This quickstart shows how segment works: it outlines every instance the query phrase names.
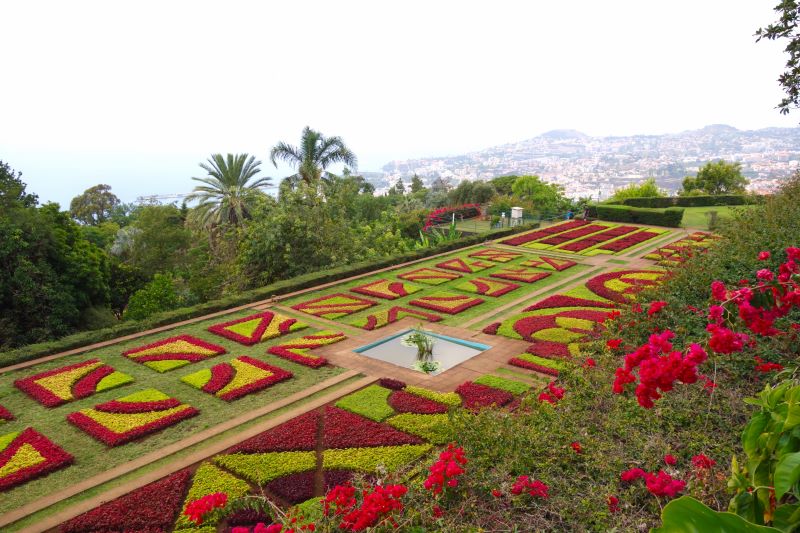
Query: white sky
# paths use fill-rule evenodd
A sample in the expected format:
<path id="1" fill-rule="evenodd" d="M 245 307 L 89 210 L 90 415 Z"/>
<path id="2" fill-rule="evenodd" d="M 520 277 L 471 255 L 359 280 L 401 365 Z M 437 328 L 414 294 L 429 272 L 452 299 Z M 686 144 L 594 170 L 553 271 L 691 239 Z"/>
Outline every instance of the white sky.
<path id="1" fill-rule="evenodd" d="M 213 152 L 249 152 L 263 160 L 264 174 L 279 178 L 291 172 L 268 164 L 268 150 L 280 139 L 296 145 L 305 124 L 328 135 L 340 135 L 359 157 L 361 170 L 379 170 L 388 160 L 459 153 L 532 137 L 550 129 L 573 128 L 595 136 L 676 132 L 722 122 L 743 129 L 797 125 L 800 112 L 784 117 L 774 109 L 783 95 L 776 81 L 786 60 L 780 43 L 754 43 L 754 30 L 776 18 L 772 9 L 777 0 L 618 0 L 526 1 L 280 2 L 99 2 L 26 0 L 0 3 L 0 158 L 23 172 L 23 179 L 40 198 L 68 205 L 69 199 L 96 183 L 108 183 L 125 202 L 144 194 L 189 192 L 193 185 L 189 178 L 203 174 L 196 164 Z"/>

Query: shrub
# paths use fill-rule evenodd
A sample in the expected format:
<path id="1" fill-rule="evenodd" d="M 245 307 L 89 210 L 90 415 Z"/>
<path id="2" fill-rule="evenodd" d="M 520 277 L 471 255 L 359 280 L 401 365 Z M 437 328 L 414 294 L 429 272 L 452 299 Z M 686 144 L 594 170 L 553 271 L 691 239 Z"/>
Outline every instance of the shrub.
<path id="1" fill-rule="evenodd" d="M 669 227 L 679 227 L 683 217 L 684 209 L 677 207 L 669 207 L 665 209 L 651 209 L 639 208 L 622 205 L 612 205 L 600 204 L 590 210 L 590 216 L 595 216 L 599 219 L 618 222 L 629 222 Z"/>
<path id="2" fill-rule="evenodd" d="M 697 196 L 657 197 L 649 197 L 627 198 L 615 203 L 634 207 L 655 208 L 680 207 L 721 206 L 741 205 L 754 204 L 763 201 L 764 197 L 756 195 L 701 195 Z"/>

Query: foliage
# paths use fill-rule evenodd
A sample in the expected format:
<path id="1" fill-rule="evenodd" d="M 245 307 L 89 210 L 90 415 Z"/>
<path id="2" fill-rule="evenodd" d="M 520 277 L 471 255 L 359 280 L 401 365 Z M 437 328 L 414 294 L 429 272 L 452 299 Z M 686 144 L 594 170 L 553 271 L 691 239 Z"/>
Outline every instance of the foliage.
<path id="1" fill-rule="evenodd" d="M 462 180 L 459 185 L 448 193 L 449 202 L 454 205 L 463 204 L 484 204 L 489 202 L 497 193 L 492 184 L 482 181 Z"/>
<path id="2" fill-rule="evenodd" d="M 760 196 L 748 194 L 740 194 L 736 195 L 701 195 L 665 197 L 650 197 L 628 198 L 621 201 L 622 204 L 634 207 L 659 208 L 673 207 L 692 207 L 744 205 L 758 203 L 764 199 Z"/>
<path id="3" fill-rule="evenodd" d="M 513 183 L 512 188 L 513 194 L 532 202 L 534 209 L 540 212 L 549 213 L 562 211 L 572 203 L 564 196 L 563 187 L 557 184 L 551 184 L 543 182 L 538 176 L 530 175 L 518 177 Z"/>
<path id="4" fill-rule="evenodd" d="M 73 198 L 70 204 L 70 215 L 79 222 L 89 225 L 99 225 L 108 220 L 114 207 L 120 203 L 119 198 L 111 192 L 111 188 L 109 185 L 101 184 L 89 188 L 80 195 Z"/>
<path id="5" fill-rule="evenodd" d="M 518 179 L 519 176 L 513 175 L 509 175 L 507 176 L 501 176 L 493 178 L 490 183 L 500 195 L 508 195 L 512 194 L 514 182 Z"/>
<path id="6" fill-rule="evenodd" d="M 271 185 L 271 179 L 267 177 L 258 178 L 251 182 L 260 171 L 259 167 L 261 162 L 246 154 L 229 154 L 225 158 L 220 154 L 214 154 L 207 160 L 209 164 L 201 163 L 200 167 L 207 172 L 208 176 L 192 179 L 203 184 L 195 186 L 193 192 L 186 199 L 187 203 L 196 200 L 200 202 L 193 212 L 193 215 L 201 226 L 211 228 L 227 223 L 238 225 L 251 216 L 256 201 L 263 195 L 261 188 Z"/>
<path id="7" fill-rule="evenodd" d="M 653 533 L 777 533 L 782 530 L 770 527 L 760 526 L 750 523 L 733 513 L 714 511 L 702 503 L 688 496 L 683 496 L 668 503 L 664 508 L 661 515 L 663 523 L 661 527 L 653 529 Z"/>
<path id="8" fill-rule="evenodd" d="M 283 161 L 295 167 L 298 171 L 294 178 L 300 178 L 308 185 L 317 186 L 326 168 L 332 164 L 343 163 L 353 168 L 357 167 L 357 159 L 355 155 L 344 143 L 340 137 L 326 137 L 307 126 L 302 132 L 300 146 L 296 147 L 283 142 L 280 142 L 273 147 L 270 153 L 270 159 L 277 168 L 277 161 Z"/>
<path id="9" fill-rule="evenodd" d="M 670 227 L 679 227 L 683 217 L 684 209 L 676 207 L 671 207 L 664 209 L 648 209 L 617 205 L 604 205 L 603 204 L 595 206 L 595 212 L 597 217 L 602 220 L 621 222 L 630 222 Z"/>
<path id="10" fill-rule="evenodd" d="M 156 273 L 149 283 L 131 295 L 123 315 L 125 319 L 140 320 L 161 312 L 175 309 L 181 306 L 181 300 L 175 288 L 175 281 L 171 274 L 160 274 Z"/>
<path id="11" fill-rule="evenodd" d="M 701 191 L 701 194 L 713 195 L 728 194 L 743 194 L 749 181 L 741 174 L 741 163 L 729 163 L 723 160 L 707 163 L 699 169 L 696 177 L 688 177 L 684 178 L 680 195 L 689 195 L 696 191 Z"/>
<path id="12" fill-rule="evenodd" d="M 130 227 L 135 230 L 130 250 L 129 264 L 142 272 L 147 278 L 152 278 L 156 273 L 179 272 L 185 267 L 187 254 L 192 239 L 190 231 L 185 227 L 184 216 L 178 208 L 172 205 L 152 205 L 143 207 L 138 211 L 136 219 Z"/>
<path id="13" fill-rule="evenodd" d="M 773 8 L 778 16 L 778 20 L 756 31 L 757 42 L 762 39 L 773 40 L 787 40 L 785 51 L 788 55 L 785 70 L 778 79 L 780 85 L 786 94 L 777 107 L 782 114 L 788 114 L 791 108 L 797 108 L 800 103 L 800 34 L 798 34 L 798 18 L 800 18 L 800 7 L 795 1 L 783 0 Z"/>
<path id="14" fill-rule="evenodd" d="M 645 197 L 666 197 L 665 192 L 657 186 L 655 178 L 649 178 L 641 183 L 632 183 L 625 187 L 615 190 L 613 195 L 606 201 L 610 202 L 623 202 L 627 199 Z"/>

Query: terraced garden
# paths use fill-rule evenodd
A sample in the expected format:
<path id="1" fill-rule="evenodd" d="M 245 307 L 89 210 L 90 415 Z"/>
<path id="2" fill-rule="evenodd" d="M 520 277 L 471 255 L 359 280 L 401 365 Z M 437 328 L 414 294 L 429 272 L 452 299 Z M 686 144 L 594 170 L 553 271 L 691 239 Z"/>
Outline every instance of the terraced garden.
<path id="1" fill-rule="evenodd" d="M 513 408 L 517 397 L 542 388 L 564 365 L 585 364 L 579 349 L 622 304 L 635 300 L 637 291 L 659 283 L 678 260 L 673 256 L 690 244 L 695 250 L 714 243 L 711 236 L 638 226 L 570 221 L 524 234 L 287 296 L 269 305 L 208 318 L 103 346 L 0 370 L 0 529 L 8 530 L 117 531 L 150 528 L 154 531 L 215 531 L 221 516 L 199 527 L 181 513 L 192 500 L 221 491 L 234 498 L 250 493 L 265 494 L 282 509 L 300 504 L 308 517 L 321 510 L 317 500 L 330 488 L 361 474 L 371 476 L 387 471 L 405 471 L 411 479 L 439 447 L 451 441 L 447 411 L 454 409 L 476 410 L 488 406 Z M 434 376 L 382 362 L 350 367 L 347 362 L 367 359 L 351 351 L 354 347 L 417 325 L 491 347 L 469 361 Z M 223 523 L 250 526 L 270 519 L 242 514 Z"/>

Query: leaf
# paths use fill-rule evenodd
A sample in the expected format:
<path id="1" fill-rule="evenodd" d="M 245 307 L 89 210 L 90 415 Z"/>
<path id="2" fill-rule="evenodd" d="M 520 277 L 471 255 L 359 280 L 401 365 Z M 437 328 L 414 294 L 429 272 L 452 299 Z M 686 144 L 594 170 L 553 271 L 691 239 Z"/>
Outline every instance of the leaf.
<path id="1" fill-rule="evenodd" d="M 794 531 L 800 523 L 800 504 L 792 504 L 790 505 L 782 505 L 777 508 L 774 514 L 773 521 L 774 526 L 786 532 Z"/>
<path id="2" fill-rule="evenodd" d="M 774 480 L 775 498 L 777 502 L 783 497 L 800 478 L 800 451 L 782 456 L 779 460 L 774 473 Z"/>
<path id="3" fill-rule="evenodd" d="M 713 510 L 691 497 L 684 496 L 667 503 L 662 512 L 662 527 L 652 529 L 652 533 L 778 533 L 781 531 L 771 527 L 755 525 L 730 512 L 718 512 Z"/>
<path id="4" fill-rule="evenodd" d="M 759 438 L 770 421 L 770 415 L 765 412 L 760 412 L 755 414 L 748 423 L 742 435 L 742 442 L 744 451 L 748 456 L 752 456 L 758 448 L 758 444 Z"/>

